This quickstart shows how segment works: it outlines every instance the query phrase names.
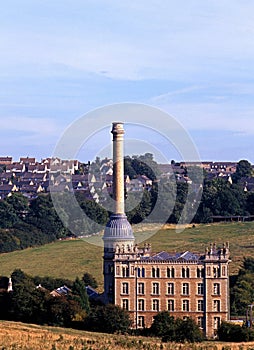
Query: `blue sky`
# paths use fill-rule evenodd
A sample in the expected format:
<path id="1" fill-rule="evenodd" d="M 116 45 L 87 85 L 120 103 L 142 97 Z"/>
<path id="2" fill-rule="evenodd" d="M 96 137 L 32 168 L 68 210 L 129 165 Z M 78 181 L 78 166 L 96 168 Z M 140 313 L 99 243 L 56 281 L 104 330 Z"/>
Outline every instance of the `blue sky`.
<path id="1" fill-rule="evenodd" d="M 0 23 L 0 156 L 12 155 L 16 160 L 21 156 L 35 156 L 39 159 L 51 155 L 60 137 L 71 123 L 95 108 L 113 103 L 130 102 L 147 104 L 159 108 L 175 117 L 189 133 L 198 149 L 202 160 L 233 160 L 247 159 L 254 164 L 254 2 L 250 0 L 214 0 L 164 1 L 156 0 L 131 2 L 123 0 L 63 0 L 59 1 L 12 0 L 1 3 Z M 88 159 L 94 154 L 87 148 L 84 157 Z"/>

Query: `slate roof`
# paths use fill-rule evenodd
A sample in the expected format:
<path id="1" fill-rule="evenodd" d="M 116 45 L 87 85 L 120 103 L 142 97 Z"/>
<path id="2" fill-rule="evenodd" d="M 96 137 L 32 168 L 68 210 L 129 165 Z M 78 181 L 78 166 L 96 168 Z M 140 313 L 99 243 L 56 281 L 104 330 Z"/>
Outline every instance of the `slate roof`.
<path id="1" fill-rule="evenodd" d="M 142 257 L 142 260 L 157 261 L 171 261 L 173 260 L 174 262 L 181 261 L 197 261 L 201 259 L 201 255 L 200 254 L 196 254 L 188 251 L 186 251 L 182 253 L 170 253 L 163 251 L 162 252 L 156 253 L 156 254 L 149 257 Z"/>

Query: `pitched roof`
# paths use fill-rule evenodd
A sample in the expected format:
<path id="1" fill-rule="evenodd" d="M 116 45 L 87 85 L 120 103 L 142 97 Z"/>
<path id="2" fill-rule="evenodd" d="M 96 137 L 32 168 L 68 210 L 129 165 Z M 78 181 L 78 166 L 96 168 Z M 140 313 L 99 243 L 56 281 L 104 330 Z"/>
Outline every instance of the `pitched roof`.
<path id="1" fill-rule="evenodd" d="M 144 257 L 140 258 L 143 260 L 162 261 L 175 261 L 173 262 L 180 261 L 187 261 L 185 262 L 192 261 L 197 261 L 201 259 L 201 255 L 200 254 L 196 254 L 188 251 L 186 251 L 182 253 L 170 253 L 163 251 L 160 252 L 148 257 Z"/>

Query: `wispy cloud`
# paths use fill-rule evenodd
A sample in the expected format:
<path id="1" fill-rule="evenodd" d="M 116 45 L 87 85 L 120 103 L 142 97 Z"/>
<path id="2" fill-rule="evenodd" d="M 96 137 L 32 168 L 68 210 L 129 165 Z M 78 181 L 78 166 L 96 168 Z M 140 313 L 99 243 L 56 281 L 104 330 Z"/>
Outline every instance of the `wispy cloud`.
<path id="1" fill-rule="evenodd" d="M 182 97 L 187 94 L 197 91 L 201 92 L 202 88 L 201 86 L 197 86 L 193 85 L 195 86 L 191 86 L 175 90 L 169 92 L 156 96 L 152 97 L 151 100 L 152 103 L 163 103 L 168 102 L 176 96 L 182 96 Z"/>

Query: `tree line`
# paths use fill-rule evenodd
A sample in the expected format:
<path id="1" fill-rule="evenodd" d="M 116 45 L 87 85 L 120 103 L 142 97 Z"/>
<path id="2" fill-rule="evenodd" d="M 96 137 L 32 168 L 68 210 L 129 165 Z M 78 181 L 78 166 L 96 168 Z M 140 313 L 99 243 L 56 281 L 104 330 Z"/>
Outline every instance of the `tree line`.
<path id="1" fill-rule="evenodd" d="M 231 181 L 225 178 L 217 177 L 210 179 L 209 173 L 197 166 L 182 167 L 182 173 L 191 180 L 189 183 L 178 181 L 178 176 L 177 172 L 166 178 L 162 178 L 158 169 L 158 165 L 153 159 L 151 154 L 147 154 L 142 157 L 126 157 L 125 162 L 126 174 L 133 178 L 139 174 L 144 174 L 148 177 L 154 180 L 152 188 L 145 189 L 140 204 L 126 214 L 131 223 L 137 223 L 143 220 L 147 215 L 151 221 L 160 220 L 160 216 L 155 217 L 149 216 L 156 205 L 159 206 L 158 211 L 163 219 L 166 218 L 166 223 L 177 223 L 182 215 L 185 205 L 190 208 L 194 205 L 198 197 L 198 192 L 202 191 L 200 202 L 195 215 L 191 222 L 196 223 L 207 223 L 212 221 L 214 216 L 247 216 L 254 215 L 254 192 L 248 192 L 244 191 L 244 179 L 254 176 L 251 164 L 246 160 L 242 160 L 237 163 L 236 172 L 231 175 Z M 134 193 L 130 193 L 129 196 L 138 196 Z"/>
<path id="2" fill-rule="evenodd" d="M 55 279 L 50 277 L 41 277 L 37 276 L 33 277 L 25 273 L 21 269 L 16 269 L 11 275 L 13 291 L 7 292 L 8 281 L 8 277 L 0 277 L 0 319 L 54 326 L 70 327 L 79 329 L 100 330 L 110 333 L 117 331 L 127 331 L 130 325 L 129 316 L 127 312 L 119 307 L 111 305 L 103 306 L 101 302 L 94 303 L 89 301 L 86 289 L 87 285 L 97 286 L 96 280 L 89 273 L 85 273 L 81 279 L 77 277 L 74 281 L 59 278 Z M 63 285 L 68 287 L 68 293 L 60 294 L 56 296 L 51 294 L 52 291 Z M 116 321 L 119 320 L 119 325 Z"/>

